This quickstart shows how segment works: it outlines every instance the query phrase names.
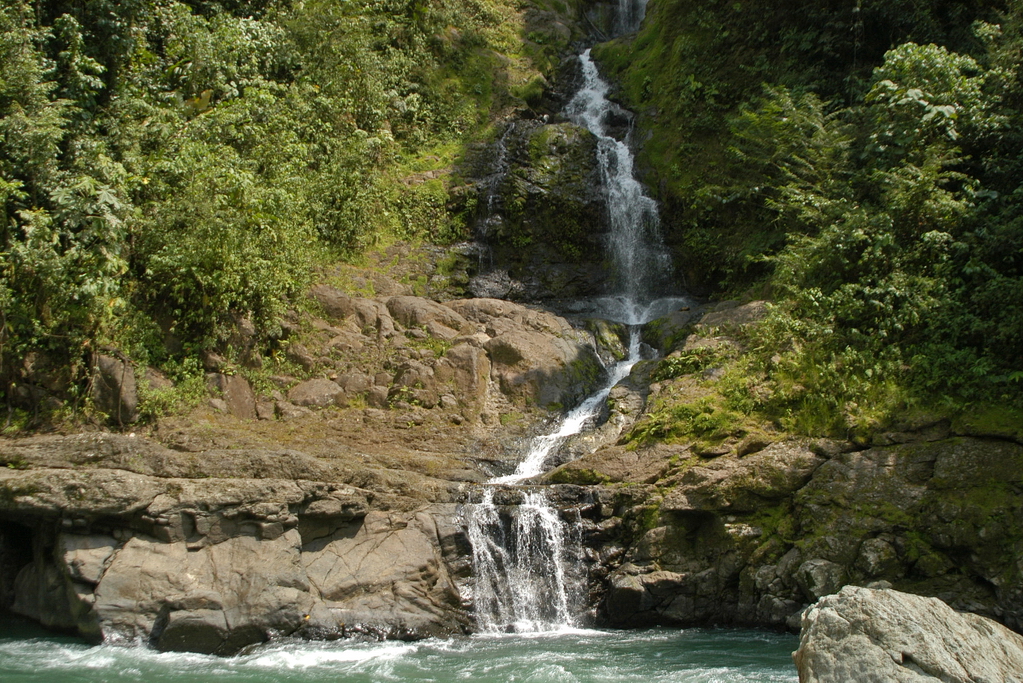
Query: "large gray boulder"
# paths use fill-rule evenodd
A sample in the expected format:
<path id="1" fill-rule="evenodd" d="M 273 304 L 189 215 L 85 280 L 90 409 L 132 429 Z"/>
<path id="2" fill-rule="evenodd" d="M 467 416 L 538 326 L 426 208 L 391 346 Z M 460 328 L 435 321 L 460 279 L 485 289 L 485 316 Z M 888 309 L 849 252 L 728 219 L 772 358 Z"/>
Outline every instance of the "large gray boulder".
<path id="1" fill-rule="evenodd" d="M 344 390 L 336 383 L 326 378 L 316 378 L 300 382 L 288 392 L 289 401 L 298 406 L 313 407 L 325 407 L 330 405 L 343 403 L 345 397 Z"/>
<path id="2" fill-rule="evenodd" d="M 849 681 L 859 683 L 923 683 L 940 681 L 944 683 L 1009 683 L 1023 681 L 1023 637 L 992 620 L 969 613 L 957 613 L 940 600 L 894 591 L 847 586 L 840 593 L 823 597 L 803 614 L 800 647 L 793 655 L 802 683 Z"/>
<path id="3" fill-rule="evenodd" d="M 452 330 L 461 330 L 466 324 L 466 320 L 451 308 L 425 298 L 409 296 L 395 296 L 388 299 L 386 303 L 387 308 L 393 318 L 406 328 L 417 327 L 425 327 L 432 323 L 436 323 Z"/>

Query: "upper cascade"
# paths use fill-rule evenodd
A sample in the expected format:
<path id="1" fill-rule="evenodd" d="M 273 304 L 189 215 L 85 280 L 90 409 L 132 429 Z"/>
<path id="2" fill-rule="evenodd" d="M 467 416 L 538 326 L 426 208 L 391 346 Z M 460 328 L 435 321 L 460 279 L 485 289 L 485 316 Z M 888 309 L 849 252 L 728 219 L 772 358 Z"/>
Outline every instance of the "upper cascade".
<path id="1" fill-rule="evenodd" d="M 612 299 L 625 299 L 626 306 L 613 306 L 607 312 L 607 317 L 633 324 L 645 322 L 637 317 L 652 302 L 667 291 L 671 276 L 671 262 L 659 233 L 659 217 L 657 203 L 645 194 L 643 186 L 634 176 L 634 158 L 628 143 L 628 135 L 621 141 L 611 134 L 609 122 L 631 121 L 631 114 L 607 98 L 610 86 L 601 78 L 588 49 L 580 55 L 584 80 L 583 85 L 567 106 L 567 114 L 572 121 L 586 128 L 597 137 L 598 164 L 606 193 L 610 225 L 608 248 L 613 268 L 610 285 Z"/>
<path id="2" fill-rule="evenodd" d="M 616 36 L 634 32 L 638 29 L 645 15 L 647 0 L 618 0 L 614 30 Z"/>

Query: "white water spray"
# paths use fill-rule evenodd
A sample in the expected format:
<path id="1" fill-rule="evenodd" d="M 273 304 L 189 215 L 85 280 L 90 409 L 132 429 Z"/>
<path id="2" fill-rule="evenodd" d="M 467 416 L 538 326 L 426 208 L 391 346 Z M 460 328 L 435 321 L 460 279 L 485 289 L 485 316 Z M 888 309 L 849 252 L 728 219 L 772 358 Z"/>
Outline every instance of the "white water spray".
<path id="1" fill-rule="evenodd" d="M 468 533 L 473 549 L 474 583 L 473 594 L 479 628 L 486 632 L 538 632 L 558 630 L 572 625 L 573 619 L 564 559 L 568 529 L 542 490 L 525 490 L 522 501 L 505 516 L 494 502 L 495 487 L 486 487 L 483 492 L 483 499 L 473 507 L 473 513 L 469 520 Z"/>
<path id="2" fill-rule="evenodd" d="M 607 379 L 600 388 L 562 418 L 555 430 L 548 434 L 534 438 L 526 455 L 512 474 L 494 479 L 492 483 L 505 484 L 514 484 L 543 473 L 552 453 L 569 438 L 580 433 L 585 429 L 593 427 L 602 410 L 610 391 L 621 381 L 627 377 L 635 364 L 641 360 L 641 347 L 639 330 L 632 326 L 629 331 L 630 340 L 628 357 L 618 362 L 609 370 Z"/>
<path id="3" fill-rule="evenodd" d="M 584 80 L 583 85 L 567 106 L 567 113 L 574 122 L 586 128 L 597 137 L 597 159 L 606 193 L 610 226 L 608 247 L 614 266 L 612 289 L 637 305 L 649 301 L 666 287 L 672 264 L 659 235 L 659 219 L 656 202 L 645 194 L 643 186 L 634 176 L 634 157 L 626 140 L 618 140 L 608 132 L 608 120 L 629 120 L 629 113 L 608 100 L 609 85 L 601 78 L 590 56 L 590 49 L 580 56 Z"/>

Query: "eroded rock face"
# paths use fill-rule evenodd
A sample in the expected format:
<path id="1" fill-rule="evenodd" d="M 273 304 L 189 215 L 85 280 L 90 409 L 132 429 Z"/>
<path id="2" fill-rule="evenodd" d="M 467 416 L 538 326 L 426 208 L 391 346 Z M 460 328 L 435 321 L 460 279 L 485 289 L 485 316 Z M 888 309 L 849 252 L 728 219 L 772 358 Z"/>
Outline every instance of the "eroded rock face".
<path id="1" fill-rule="evenodd" d="M 965 683 L 987 681 L 1011 682 L 1023 680 L 1023 637 L 993 621 L 970 613 L 957 613 L 940 600 L 889 590 L 878 590 L 849 586 L 835 594 L 824 597 L 803 613 L 800 646 L 793 656 L 802 683 L 831 683 L 835 681 L 924 683 L 934 681 Z"/>
<path id="2" fill-rule="evenodd" d="M 314 409 L 363 401 L 374 408 L 411 407 L 457 409 L 461 419 L 475 421 L 485 415 L 493 422 L 503 410 L 571 405 L 587 394 L 603 372 L 592 332 L 574 328 L 565 318 L 498 299 L 466 299 L 441 303 L 422 297 L 399 295 L 373 299 L 348 295 L 328 285 L 316 285 L 308 293 L 330 320 L 311 320 L 314 333 L 305 342 L 288 345 L 289 358 L 318 377 L 288 386 L 288 404 L 277 401 L 277 416 L 291 420 L 308 414 L 293 407 Z M 334 392 L 332 379 L 345 391 L 343 397 Z"/>
<path id="3" fill-rule="evenodd" d="M 548 406 L 552 404 L 570 405 L 584 397 L 598 382 L 603 372 L 603 366 L 594 350 L 592 338 L 585 333 L 575 329 L 563 318 L 502 300 L 484 298 L 448 302 L 446 306 L 481 328 L 480 336 L 466 341 L 481 347 L 487 354 L 491 368 L 491 379 L 503 394 L 515 402 Z"/>
<path id="4" fill-rule="evenodd" d="M 595 595 L 601 596 L 603 620 L 618 627 L 657 624 L 742 624 L 798 628 L 798 613 L 807 605 L 848 585 L 887 585 L 939 596 L 958 610 L 977 612 L 1019 629 L 1023 605 L 1021 570 L 1023 554 L 1018 520 L 1023 519 L 1023 503 L 1017 493 L 1023 485 L 1023 447 L 1013 442 L 965 437 L 854 450 L 834 442 L 782 441 L 745 456 L 699 457 L 683 446 L 638 449 L 630 454 L 631 479 L 620 464 L 629 452 L 611 448 L 586 456 L 557 472 L 576 473 L 576 479 L 612 479 L 638 486 L 651 482 L 650 471 L 658 488 L 637 501 L 629 498 L 587 513 L 585 524 L 593 540 Z"/>
<path id="5" fill-rule="evenodd" d="M 814 473 L 826 460 L 798 442 L 781 442 L 769 446 L 759 452 L 743 458 L 717 458 L 691 468 L 682 474 L 677 484 L 665 498 L 661 509 L 668 512 L 707 511 L 751 513 L 791 495 L 806 484 Z"/>
<path id="6" fill-rule="evenodd" d="M 607 272 L 601 265 L 605 252 L 602 238 L 607 230 L 606 199 L 600 191 L 601 185 L 595 152 L 596 138 L 582 127 L 566 122 L 544 124 L 541 120 L 521 120 L 512 123 L 502 140 L 505 168 L 485 183 L 479 205 L 488 207 L 478 230 L 500 269 L 475 277 L 469 288 L 478 296 L 496 296 L 522 301 L 532 301 L 589 296 L 600 293 L 606 284 Z M 579 68 L 577 60 L 572 62 L 574 70 Z"/>
<path id="7" fill-rule="evenodd" d="M 4 536 L 4 564 L 21 563 L 16 572 L 4 565 L 2 594 L 13 597 L 12 609 L 50 626 L 75 630 L 91 640 L 148 641 L 160 649 L 229 654 L 278 634 L 333 638 L 360 631 L 390 637 L 414 638 L 463 632 L 469 627 L 454 577 L 464 570 L 464 547 L 455 504 L 434 504 L 407 511 L 373 509 L 373 493 L 342 484 L 280 479 L 173 479 L 103 468 L 87 471 L 40 469 L 25 473 L 2 472 L 0 514 L 6 527 L 31 537 L 31 553 Z"/>

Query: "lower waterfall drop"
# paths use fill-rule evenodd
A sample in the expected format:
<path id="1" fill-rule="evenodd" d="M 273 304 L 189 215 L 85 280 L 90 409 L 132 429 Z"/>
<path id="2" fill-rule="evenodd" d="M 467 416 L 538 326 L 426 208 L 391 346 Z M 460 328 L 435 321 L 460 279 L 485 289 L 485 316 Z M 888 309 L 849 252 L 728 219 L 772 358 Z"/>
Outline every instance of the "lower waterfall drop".
<path id="1" fill-rule="evenodd" d="M 513 485 L 543 473 L 552 454 L 568 439 L 595 425 L 610 392 L 642 358 L 639 328 L 629 328 L 629 355 L 609 369 L 607 379 L 599 389 L 561 419 L 552 432 L 534 438 L 526 455 L 512 474 L 493 479 L 483 490 L 481 501 L 467 506 L 467 531 L 471 545 L 474 571 L 473 593 L 478 626 L 484 632 L 540 632 L 561 630 L 575 626 L 573 591 L 569 588 L 567 578 L 574 557 L 566 542 L 578 535 L 541 489 L 520 489 L 521 502 L 504 515 L 494 499 L 498 485 Z"/>
<path id="2" fill-rule="evenodd" d="M 474 596 L 478 625 L 483 632 L 540 632 L 573 626 L 570 593 L 566 576 L 566 536 L 569 532 L 557 509 L 550 504 L 543 490 L 522 491 L 522 500 L 508 517 L 503 516 L 494 501 L 495 487 L 484 488 L 482 501 L 474 505 L 468 526 L 468 535 L 473 548 L 473 563 L 475 571 Z"/>

